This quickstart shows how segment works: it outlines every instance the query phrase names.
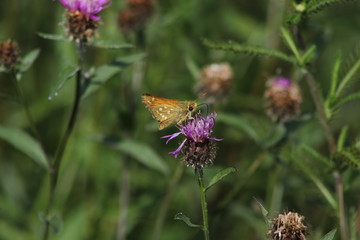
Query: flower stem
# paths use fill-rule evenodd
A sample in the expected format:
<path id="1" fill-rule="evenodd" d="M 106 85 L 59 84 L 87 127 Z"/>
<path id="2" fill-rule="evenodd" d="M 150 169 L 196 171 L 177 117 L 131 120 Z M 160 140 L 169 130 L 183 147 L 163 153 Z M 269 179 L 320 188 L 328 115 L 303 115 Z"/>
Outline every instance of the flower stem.
<path id="1" fill-rule="evenodd" d="M 319 118 L 321 124 L 325 134 L 327 140 L 329 152 L 332 153 L 336 151 L 337 149 L 335 138 L 331 129 L 329 125 L 328 119 L 324 108 L 324 104 L 322 100 L 321 95 L 317 87 L 313 76 L 308 70 L 306 66 L 302 66 L 306 72 L 305 79 L 310 90 L 311 95 L 317 111 Z M 338 201 L 338 210 L 339 222 L 341 233 L 341 240 L 348 240 L 348 227 L 345 210 L 345 205 L 343 193 L 343 186 L 341 174 L 335 171 L 334 176 L 335 185 Z M 294 29 L 294 33 L 297 44 L 300 49 L 304 51 L 305 49 L 302 35 L 300 27 L 296 26 Z"/>
<path id="2" fill-rule="evenodd" d="M 211 238 L 209 238 L 208 219 L 207 205 L 206 198 L 206 191 L 204 186 L 203 177 L 203 169 L 201 168 L 195 168 L 195 174 L 197 175 L 198 179 L 199 190 L 200 194 L 201 204 L 202 209 L 203 221 L 202 229 L 204 233 L 204 238 L 205 240 L 209 240 Z"/>
<path id="3" fill-rule="evenodd" d="M 74 128 L 79 108 L 81 97 L 81 88 L 83 80 L 83 59 L 84 43 L 80 42 L 77 46 L 78 50 L 78 58 L 80 69 L 77 73 L 76 78 L 75 96 L 74 98 L 73 105 L 70 117 L 68 122 L 67 127 L 63 136 L 61 139 L 56 151 L 53 162 L 50 167 L 50 172 L 49 170 L 50 178 L 50 185 L 49 194 L 48 205 L 46 209 L 46 217 L 45 228 L 43 238 L 43 240 L 48 240 L 50 233 L 50 227 L 51 223 L 48 217 L 53 205 L 55 192 L 56 189 L 61 161 L 67 145 L 70 136 Z"/>
<path id="4" fill-rule="evenodd" d="M 128 215 L 128 211 L 130 199 L 130 170 L 129 166 L 130 162 L 130 156 L 126 154 L 124 158 L 122 169 L 121 178 L 119 186 L 120 186 L 119 197 L 119 213 L 117 229 L 117 240 L 125 240 L 126 238 L 127 222 Z"/>

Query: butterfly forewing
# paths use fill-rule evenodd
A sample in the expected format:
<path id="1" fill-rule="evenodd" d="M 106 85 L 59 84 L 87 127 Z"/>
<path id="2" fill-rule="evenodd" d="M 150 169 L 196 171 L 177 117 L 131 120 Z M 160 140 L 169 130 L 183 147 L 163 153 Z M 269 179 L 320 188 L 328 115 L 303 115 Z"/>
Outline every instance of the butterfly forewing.
<path id="1" fill-rule="evenodd" d="M 185 101 L 181 101 L 162 98 L 149 94 L 142 94 L 142 101 L 150 111 L 154 119 L 156 119 L 159 123 L 159 131 L 175 123 L 178 124 L 186 120 L 191 113 L 191 111 L 189 115 L 188 104 L 189 102 Z M 194 102 L 194 106 L 196 109 L 196 105 Z"/>

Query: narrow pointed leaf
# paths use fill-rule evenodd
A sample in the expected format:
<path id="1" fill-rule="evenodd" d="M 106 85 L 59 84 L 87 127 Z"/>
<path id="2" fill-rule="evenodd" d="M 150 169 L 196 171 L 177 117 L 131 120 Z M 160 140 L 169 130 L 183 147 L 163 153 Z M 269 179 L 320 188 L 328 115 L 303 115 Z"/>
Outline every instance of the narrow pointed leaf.
<path id="1" fill-rule="evenodd" d="M 322 194 L 325 199 L 334 210 L 338 209 L 337 208 L 337 203 L 334 197 L 328 189 L 319 178 L 312 170 L 312 169 L 308 167 L 303 163 L 302 158 L 301 160 L 294 158 L 295 161 L 300 168 L 313 182 L 317 187 Z"/>
<path id="2" fill-rule="evenodd" d="M 113 148 L 129 155 L 142 164 L 150 168 L 158 171 L 166 175 L 169 173 L 169 169 L 166 163 L 149 145 L 133 140 L 127 140 L 123 141 L 107 139 L 103 138 L 100 141 L 109 146 Z"/>
<path id="3" fill-rule="evenodd" d="M 302 62 L 305 64 L 309 63 L 313 58 L 314 60 L 316 48 L 316 45 L 311 45 L 303 55 L 302 58 Z"/>
<path id="4" fill-rule="evenodd" d="M 244 117 L 231 114 L 221 113 L 223 114 L 218 114 L 217 120 L 218 122 L 222 122 L 229 125 L 239 129 L 246 133 L 248 136 L 257 142 L 259 141 L 259 137 L 257 133 L 253 127 L 248 120 L 249 119 L 244 118 Z"/>
<path id="5" fill-rule="evenodd" d="M 319 240 L 333 240 L 335 236 L 337 229 L 334 229 L 328 233 Z"/>
<path id="6" fill-rule="evenodd" d="M 274 57 L 291 63 L 295 63 L 295 59 L 293 57 L 289 56 L 282 52 L 277 50 L 259 46 L 244 45 L 236 43 L 230 42 L 214 42 L 204 38 L 203 43 L 207 46 L 214 49 L 218 49 L 226 51 L 231 51 L 236 53 L 240 53 L 249 55 L 262 56 Z"/>
<path id="7" fill-rule="evenodd" d="M 286 127 L 285 129 L 284 125 L 278 124 L 277 126 L 273 128 L 269 135 L 269 136 L 262 140 L 261 145 L 266 149 L 274 146 L 282 140 L 286 134 Z"/>
<path id="8" fill-rule="evenodd" d="M 210 181 L 208 185 L 205 189 L 206 192 L 209 189 L 218 182 L 228 175 L 237 171 L 237 169 L 233 167 L 229 167 L 231 168 L 227 168 L 222 170 L 215 175 Z"/>
<path id="9" fill-rule="evenodd" d="M 299 64 L 302 64 L 302 59 L 300 55 L 300 53 L 297 47 L 296 46 L 295 42 L 290 33 L 285 27 L 281 27 L 281 32 L 284 39 L 286 43 L 294 54 Z"/>
<path id="10" fill-rule="evenodd" d="M 12 145 L 12 146 L 20 151 L 35 161 L 35 162 L 43 167 L 48 168 L 48 165 L 47 160 L 45 154 L 38 141 L 35 140 L 35 139 L 25 132 L 19 129 L 2 126 L 0 126 L 0 138 Z"/>
<path id="11" fill-rule="evenodd" d="M 146 55 L 142 53 L 138 54 L 136 54 L 120 58 L 109 64 L 104 65 L 96 69 L 95 73 L 94 74 L 90 79 L 90 80 L 89 84 L 84 87 L 82 98 L 83 99 L 87 97 L 96 91 L 105 83 L 110 79 L 116 74 L 120 72 L 134 63 L 144 58 Z"/>
<path id="12" fill-rule="evenodd" d="M 264 206 L 255 198 L 254 199 L 259 207 L 261 211 L 266 224 L 269 226 L 270 226 L 271 222 L 269 218 L 268 220 L 268 212 Z"/>
<path id="13" fill-rule="evenodd" d="M 304 151 L 310 155 L 315 159 L 321 162 L 322 162 L 329 167 L 333 167 L 333 163 L 327 158 L 321 154 L 313 148 L 305 144 L 304 143 L 301 147 Z"/>
<path id="14" fill-rule="evenodd" d="M 353 1 L 351 0 L 314 0 L 309 2 L 307 10 L 307 14 L 313 14 L 318 12 L 322 10 L 335 4 L 344 3 L 348 1 Z"/>
<path id="15" fill-rule="evenodd" d="M 21 71 L 19 72 L 24 72 L 28 70 L 39 55 L 40 53 L 40 49 L 34 49 L 22 58 L 19 69 Z"/>
<path id="16" fill-rule="evenodd" d="M 41 37 L 45 39 L 53 40 L 58 41 L 63 41 L 70 42 L 71 40 L 71 39 L 62 35 L 52 34 L 38 32 L 37 34 Z"/>
<path id="17" fill-rule="evenodd" d="M 190 218 L 185 215 L 182 213 L 177 213 L 174 218 L 176 220 L 180 220 L 182 221 L 190 227 L 202 228 L 201 227 L 201 225 L 193 224 L 190 219 Z"/>
<path id="18" fill-rule="evenodd" d="M 341 151 L 343 148 L 347 137 L 348 129 L 349 129 L 347 125 L 345 125 L 342 129 L 340 135 L 338 139 L 337 146 L 337 151 Z"/>
<path id="19" fill-rule="evenodd" d="M 76 68 L 72 66 L 67 66 L 61 71 L 59 73 L 55 83 L 52 85 L 48 99 L 51 100 L 52 98 L 57 96 L 61 90 L 65 85 L 67 81 L 73 77 L 79 70 L 79 68 Z"/>
<path id="20" fill-rule="evenodd" d="M 360 69 L 360 59 L 358 59 L 350 69 L 340 82 L 339 87 L 338 87 L 335 95 L 338 97 L 342 94 L 346 87 L 348 87 L 348 86 L 350 82 L 355 76 Z"/>
<path id="21" fill-rule="evenodd" d="M 342 58 L 340 53 L 338 53 L 333 67 L 331 79 L 330 90 L 328 97 L 328 99 L 330 99 L 334 96 L 338 83 L 339 79 L 340 65 L 341 67 Z"/>
<path id="22" fill-rule="evenodd" d="M 343 105 L 344 104 L 345 104 L 351 101 L 355 100 L 360 99 L 360 91 L 355 93 L 354 93 L 343 97 L 339 100 L 336 103 L 333 108 L 336 109 Z"/>
<path id="23" fill-rule="evenodd" d="M 109 49 L 116 49 L 129 48 L 133 48 L 134 46 L 130 44 L 118 44 L 113 42 L 105 41 L 97 41 L 88 45 L 92 47 L 93 47 Z"/>

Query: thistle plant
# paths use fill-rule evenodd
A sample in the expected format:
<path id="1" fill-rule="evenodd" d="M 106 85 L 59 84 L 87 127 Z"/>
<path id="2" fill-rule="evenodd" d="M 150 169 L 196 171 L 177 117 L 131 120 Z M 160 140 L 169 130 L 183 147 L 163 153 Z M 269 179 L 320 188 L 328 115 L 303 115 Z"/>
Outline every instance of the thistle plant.
<path id="1" fill-rule="evenodd" d="M 208 214 L 206 196 L 206 190 L 210 187 L 205 187 L 203 177 L 203 168 L 212 165 L 216 155 L 216 147 L 215 142 L 224 140 L 221 139 L 210 137 L 213 131 L 217 114 L 214 113 L 206 117 L 198 115 L 193 119 L 188 121 L 185 126 L 179 126 L 180 132 L 174 133 L 170 135 L 164 136 L 161 138 L 168 138 L 166 142 L 167 143 L 182 134 L 185 138 L 175 151 L 170 152 L 176 159 L 180 153 L 182 156 L 182 160 L 186 166 L 194 168 L 195 174 L 197 176 L 199 188 L 202 211 L 203 223 L 200 227 L 201 227 L 204 233 L 204 239 L 209 240 Z M 179 214 L 174 218 L 182 220 L 190 226 L 198 226 L 191 223 L 187 217 L 181 214 Z M 219 177 L 222 174 L 215 176 L 215 183 L 235 169 L 227 169 L 225 174 Z"/>

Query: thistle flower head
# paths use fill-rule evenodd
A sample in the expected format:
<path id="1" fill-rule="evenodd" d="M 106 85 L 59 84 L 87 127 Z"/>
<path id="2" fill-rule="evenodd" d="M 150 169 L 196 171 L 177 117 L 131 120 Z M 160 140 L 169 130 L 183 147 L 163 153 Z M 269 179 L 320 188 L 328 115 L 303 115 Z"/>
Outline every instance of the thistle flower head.
<path id="1" fill-rule="evenodd" d="M 2 66 L 8 69 L 13 68 L 19 60 L 19 50 L 18 45 L 15 41 L 8 39 L 10 40 L 8 40 L 4 42 L 0 42 L 0 66 Z"/>
<path id="2" fill-rule="evenodd" d="M 300 108 L 302 101 L 302 95 L 300 89 L 298 85 L 287 78 L 281 77 L 276 77 L 269 80 L 266 84 L 268 88 L 264 94 L 266 101 L 267 114 L 275 121 L 285 122 L 294 119 L 300 112 Z"/>
<path id="3" fill-rule="evenodd" d="M 270 236 L 272 240 L 306 240 L 307 230 L 307 228 L 304 223 L 304 217 L 295 212 L 290 212 L 282 214 L 279 214 L 277 218 L 272 219 L 271 228 L 268 233 L 268 236 Z"/>
<path id="4" fill-rule="evenodd" d="M 67 23 L 63 24 L 66 28 L 67 34 L 73 39 L 77 41 L 83 41 L 87 42 L 91 41 L 93 37 L 97 34 L 96 29 L 99 24 L 98 22 L 101 18 L 97 14 L 104 9 L 110 6 L 110 5 L 109 0 L 59 0 L 64 7 L 68 10 L 66 13 Z M 107 2 L 109 4 L 105 5 Z"/>
<path id="5" fill-rule="evenodd" d="M 107 2 L 108 4 L 110 0 L 59 0 L 62 5 L 69 11 L 78 11 L 83 13 L 93 21 L 97 21 L 101 19 L 101 18 L 95 15 L 99 13 L 99 12 L 106 8 L 110 6 L 110 4 L 105 5 Z"/>
<path id="6" fill-rule="evenodd" d="M 224 100 L 228 95 L 232 82 L 233 77 L 233 73 L 232 69 L 230 65 L 226 63 L 221 63 L 217 64 L 212 64 L 204 67 L 200 75 L 200 82 L 198 86 L 194 89 L 201 94 L 204 93 L 206 94 L 205 97 L 208 100 L 206 101 L 212 103 Z"/>
<path id="7" fill-rule="evenodd" d="M 179 127 L 180 132 L 175 133 L 170 135 L 164 136 L 161 138 L 168 138 L 167 143 L 171 140 L 182 134 L 186 137 L 176 150 L 169 153 L 174 155 L 175 159 L 181 152 L 183 156 L 183 160 L 187 166 L 190 166 L 196 168 L 202 168 L 212 164 L 216 154 L 216 147 L 214 141 L 220 141 L 223 139 L 219 139 L 210 137 L 213 128 L 215 124 L 216 113 L 214 113 L 205 118 L 199 115 L 193 119 L 187 122 L 187 124 Z"/>

